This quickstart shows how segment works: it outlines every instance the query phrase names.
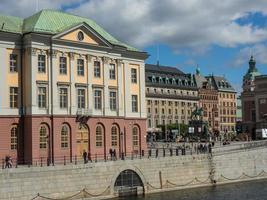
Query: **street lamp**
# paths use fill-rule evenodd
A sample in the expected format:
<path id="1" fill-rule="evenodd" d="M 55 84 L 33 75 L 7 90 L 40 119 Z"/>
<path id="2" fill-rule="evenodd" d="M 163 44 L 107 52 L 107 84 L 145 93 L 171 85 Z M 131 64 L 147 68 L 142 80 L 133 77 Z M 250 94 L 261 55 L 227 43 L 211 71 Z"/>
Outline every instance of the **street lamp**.
<path id="1" fill-rule="evenodd" d="M 123 135 L 124 135 L 122 131 L 120 134 L 121 144 L 121 159 L 124 160 L 124 153 L 123 148 L 124 150 L 123 145 L 123 138 L 124 140 Z"/>

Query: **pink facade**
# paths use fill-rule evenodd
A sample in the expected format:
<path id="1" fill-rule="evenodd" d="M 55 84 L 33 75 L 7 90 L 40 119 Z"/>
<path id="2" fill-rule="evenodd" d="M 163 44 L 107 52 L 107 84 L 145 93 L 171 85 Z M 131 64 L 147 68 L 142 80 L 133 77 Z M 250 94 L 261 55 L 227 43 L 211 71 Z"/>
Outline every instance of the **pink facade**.
<path id="1" fill-rule="evenodd" d="M 81 154 L 77 151 L 79 143 L 77 139 L 78 135 L 78 131 L 80 124 L 75 116 L 71 117 L 67 116 L 58 116 L 54 117 L 46 116 L 27 116 L 22 120 L 18 118 L 0 118 L 1 132 L 0 130 L 1 138 L 0 145 L 1 147 L 0 156 L 3 160 L 7 155 L 12 157 L 13 160 L 18 160 L 19 163 L 23 163 L 40 164 L 41 160 L 44 164 L 48 160 L 52 163 L 63 163 L 64 159 L 68 162 L 82 159 Z M 91 117 L 82 125 L 87 127 L 88 133 L 88 139 L 82 147 L 89 154 L 88 157 L 93 160 L 98 159 L 110 159 L 109 150 L 112 149 L 117 151 L 117 158 L 121 157 L 123 151 L 125 156 L 140 155 L 142 150 L 146 150 L 146 119 L 135 119 Z M 11 138 L 9 133 L 14 125 L 18 127 L 17 137 L 18 139 L 17 146 L 17 150 L 11 150 Z M 61 133 L 63 125 L 68 126 L 67 139 L 67 147 L 62 148 L 62 133 Z M 46 148 L 40 148 L 41 139 L 40 132 L 41 127 L 45 127 L 46 133 Z M 96 129 L 97 125 L 101 127 L 102 142 L 102 146 L 96 146 Z M 117 144 L 112 146 L 112 138 L 111 129 L 114 125 L 117 129 L 117 136 L 113 142 L 117 140 Z M 138 133 L 138 145 L 133 146 L 133 129 L 137 127 Z"/>

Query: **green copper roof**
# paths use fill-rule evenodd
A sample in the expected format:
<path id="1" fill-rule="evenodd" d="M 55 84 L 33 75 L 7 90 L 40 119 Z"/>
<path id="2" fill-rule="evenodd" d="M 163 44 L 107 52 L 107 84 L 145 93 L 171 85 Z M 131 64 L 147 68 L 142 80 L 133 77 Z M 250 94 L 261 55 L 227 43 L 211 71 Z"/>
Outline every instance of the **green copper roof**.
<path id="1" fill-rule="evenodd" d="M 11 16 L 6 16 L 0 15 L 0 31 L 9 32 L 17 33 L 21 33 L 22 31 L 23 19 Z"/>
<path id="2" fill-rule="evenodd" d="M 252 55 L 249 61 L 249 68 L 247 72 L 244 77 L 244 79 L 253 80 L 254 80 L 255 76 L 257 76 L 261 75 L 258 71 L 258 69 L 256 67 L 256 62 L 254 58 L 253 57 Z"/>
<path id="3" fill-rule="evenodd" d="M 3 21 L 6 25 L 6 27 L 3 31 L 18 33 L 24 33 L 33 32 L 51 34 L 57 34 L 74 26 L 82 23 L 86 23 L 100 35 L 112 44 L 117 45 L 123 46 L 132 51 L 140 51 L 135 48 L 123 43 L 119 41 L 108 33 L 101 27 L 92 20 L 74 15 L 66 13 L 60 11 L 50 10 L 43 10 L 23 20 L 19 18 L 6 16 L 0 16 L 0 22 L 2 25 Z"/>

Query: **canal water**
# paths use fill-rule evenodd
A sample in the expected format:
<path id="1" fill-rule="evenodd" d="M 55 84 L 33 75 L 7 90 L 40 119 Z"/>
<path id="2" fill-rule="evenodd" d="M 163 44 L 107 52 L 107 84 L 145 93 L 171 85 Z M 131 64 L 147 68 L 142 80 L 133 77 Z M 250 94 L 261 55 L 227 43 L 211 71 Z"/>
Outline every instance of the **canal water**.
<path id="1" fill-rule="evenodd" d="M 190 189 L 173 191 L 146 195 L 145 196 L 117 198 L 112 200 L 267 200 L 267 179 L 263 180 L 253 181 L 246 182 L 222 185 L 214 187 L 206 187 Z"/>

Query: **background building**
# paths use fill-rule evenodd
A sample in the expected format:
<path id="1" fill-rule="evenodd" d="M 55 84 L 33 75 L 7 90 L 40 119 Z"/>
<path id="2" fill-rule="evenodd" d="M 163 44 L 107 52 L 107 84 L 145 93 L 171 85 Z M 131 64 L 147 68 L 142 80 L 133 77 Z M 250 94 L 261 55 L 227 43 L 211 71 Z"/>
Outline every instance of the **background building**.
<path id="1" fill-rule="evenodd" d="M 190 74 L 186 74 L 176 68 L 156 65 L 147 64 L 145 65 L 146 87 L 147 116 L 147 122 L 148 132 L 155 132 L 159 131 L 158 126 L 161 125 L 166 126 L 172 124 L 176 124 L 178 129 L 178 124 L 187 124 L 191 118 L 191 113 L 198 104 L 199 100 L 198 93 L 198 89 L 193 78 Z"/>
<path id="2" fill-rule="evenodd" d="M 217 135 L 220 133 L 224 133 L 235 132 L 236 122 L 236 93 L 234 89 L 228 81 L 223 77 L 211 75 L 209 76 L 202 76 L 198 67 L 194 76 L 199 90 L 200 102 L 200 106 L 203 110 L 203 120 L 208 122 L 210 132 Z"/>
<path id="3" fill-rule="evenodd" d="M 236 122 L 236 97 L 237 99 L 236 93 L 234 89 L 228 81 L 223 77 L 216 76 L 212 76 L 212 78 L 215 84 L 216 88 L 218 92 L 219 109 L 220 121 L 219 131 L 222 133 L 233 133 L 235 132 Z"/>
<path id="4" fill-rule="evenodd" d="M 256 115 L 257 109 L 256 111 L 255 92 L 255 78 L 260 75 L 257 68 L 256 67 L 256 62 L 253 57 L 252 55 L 249 61 L 249 68 L 247 72 L 244 76 L 243 79 L 243 91 L 241 95 L 242 105 L 242 132 L 247 133 L 251 136 L 252 139 L 256 139 Z"/>
<path id="5" fill-rule="evenodd" d="M 17 158 L 22 162 L 32 162 L 36 159 L 42 158 L 51 162 L 55 162 L 64 156 L 71 160 L 76 156 L 81 156 L 83 151 L 87 151 L 91 155 L 97 154 L 103 158 L 107 157 L 111 148 L 116 150 L 118 155 L 131 152 L 140 153 L 146 146 L 145 140 L 146 126 L 145 81 L 145 72 L 144 61 L 148 55 L 117 40 L 91 20 L 61 12 L 50 10 L 43 10 L 25 19 L 7 16 L 0 16 L 1 29 L 0 34 L 0 58 L 1 62 L 0 81 L 0 149 L 0 158 L 10 154 L 13 158 Z"/>
<path id="6" fill-rule="evenodd" d="M 219 105 L 218 96 L 218 92 L 214 84 L 214 81 L 212 77 L 205 77 L 200 74 L 200 70 L 201 69 L 197 68 L 195 76 L 194 75 L 197 85 L 199 89 L 199 94 L 200 100 L 199 105 L 201 109 L 202 107 L 203 113 L 203 121 L 208 122 L 209 132 L 214 134 L 218 134 L 220 127 Z"/>

